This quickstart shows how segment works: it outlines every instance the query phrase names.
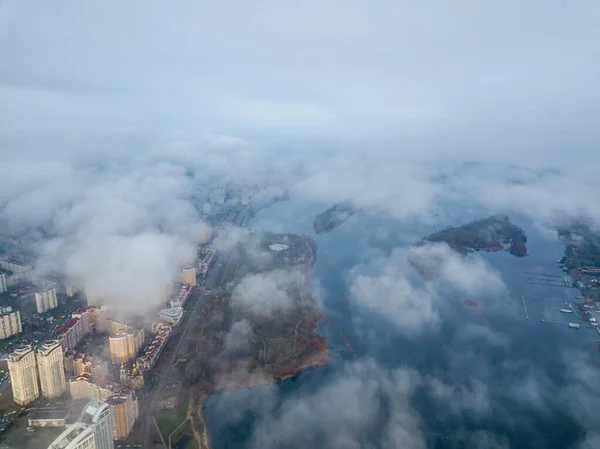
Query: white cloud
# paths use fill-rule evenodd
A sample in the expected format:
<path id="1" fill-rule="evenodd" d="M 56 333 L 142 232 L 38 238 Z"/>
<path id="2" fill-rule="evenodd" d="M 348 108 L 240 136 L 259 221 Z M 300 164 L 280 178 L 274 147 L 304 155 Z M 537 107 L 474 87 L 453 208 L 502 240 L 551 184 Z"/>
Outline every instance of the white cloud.
<path id="1" fill-rule="evenodd" d="M 250 274 L 245 276 L 235 288 L 232 298 L 238 305 L 254 314 L 261 315 L 270 315 L 278 313 L 284 313 L 294 307 L 295 303 L 295 299 L 287 290 L 295 285 L 297 273 L 283 270 L 274 270 L 266 273 Z"/>
<path id="2" fill-rule="evenodd" d="M 408 250 L 394 249 L 389 257 L 377 257 L 369 263 L 356 266 L 349 273 L 349 290 L 356 306 L 373 312 L 396 326 L 399 331 L 407 337 L 415 337 L 427 330 L 435 330 L 442 319 L 441 309 L 446 307 L 446 303 L 454 300 L 450 297 L 455 294 L 468 298 L 474 296 L 489 295 L 495 298 L 506 294 L 506 288 L 499 274 L 481 259 L 476 259 L 474 264 L 469 263 L 464 258 L 444 244 L 428 245 L 413 247 Z M 407 255 L 418 257 L 423 260 L 435 260 L 439 276 L 433 281 L 425 282 L 415 277 L 415 272 L 407 260 Z"/>

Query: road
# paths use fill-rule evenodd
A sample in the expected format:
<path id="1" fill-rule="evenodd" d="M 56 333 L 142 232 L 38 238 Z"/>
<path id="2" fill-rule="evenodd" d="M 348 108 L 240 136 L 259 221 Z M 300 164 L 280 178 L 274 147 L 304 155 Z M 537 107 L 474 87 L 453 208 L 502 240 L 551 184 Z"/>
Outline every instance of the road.
<path id="1" fill-rule="evenodd" d="M 158 398 L 168 379 L 171 369 L 180 356 L 181 349 L 186 341 L 193 322 L 197 322 L 204 301 L 201 296 L 197 301 L 182 332 L 175 348 L 170 355 L 166 363 L 162 360 L 158 363 L 162 363 L 162 372 L 158 375 L 159 379 L 158 383 L 151 393 L 149 405 L 146 409 L 145 416 L 145 431 L 144 448 L 151 448 L 153 444 L 151 436 L 151 428 L 155 426 L 153 416 Z M 213 267 L 208 276 L 206 284 L 206 289 L 212 289 L 221 272 L 226 269 L 229 262 L 229 257 L 227 257 L 227 262 L 220 266 L 222 254 L 217 251 Z M 239 212 L 232 224 L 243 228 L 248 222 L 251 217 L 251 207 L 248 206 Z"/>
<path id="2" fill-rule="evenodd" d="M 144 448 L 151 448 L 151 432 L 150 430 L 154 424 L 153 418 L 153 414 L 159 394 L 167 382 L 170 371 L 178 357 L 183 344 L 187 339 L 187 335 L 191 327 L 191 323 L 195 322 L 200 312 L 203 302 L 202 298 L 198 298 L 198 299 L 182 332 L 181 333 L 180 338 L 175 349 L 171 354 L 166 364 L 163 361 L 162 373 L 158 376 L 159 380 L 157 385 L 151 393 L 150 404 L 147 409 Z"/>

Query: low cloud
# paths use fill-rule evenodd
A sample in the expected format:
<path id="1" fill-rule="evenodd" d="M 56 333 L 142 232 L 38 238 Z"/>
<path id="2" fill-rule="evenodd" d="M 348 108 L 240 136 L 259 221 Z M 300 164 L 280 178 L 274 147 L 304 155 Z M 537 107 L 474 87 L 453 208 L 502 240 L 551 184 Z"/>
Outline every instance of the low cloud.
<path id="1" fill-rule="evenodd" d="M 251 347 L 256 339 L 256 336 L 248 319 L 244 319 L 233 323 L 225 338 L 225 351 L 244 351 Z"/>
<path id="2" fill-rule="evenodd" d="M 260 315 L 271 315 L 279 313 L 284 313 L 292 309 L 295 304 L 294 298 L 288 293 L 288 288 L 293 287 L 296 280 L 296 273 L 292 271 L 280 270 L 275 270 L 265 273 L 251 274 L 244 277 L 236 287 L 233 293 L 232 299 L 236 304 L 253 314 Z"/>
<path id="3" fill-rule="evenodd" d="M 348 275 L 349 291 L 354 302 L 357 306 L 375 313 L 385 320 L 393 324 L 406 337 L 416 337 L 426 330 L 432 330 L 438 327 L 442 318 L 441 310 L 454 294 L 467 298 L 481 296 L 485 294 L 501 295 L 506 293 L 506 288 L 499 274 L 481 259 L 476 258 L 472 264 L 445 244 L 428 245 L 408 249 L 394 249 L 388 257 L 377 256 L 372 260 L 352 268 Z M 418 278 L 414 269 L 407 261 L 407 256 L 427 261 L 433 260 L 439 277 L 427 283 Z"/>
<path id="4" fill-rule="evenodd" d="M 295 445 L 307 447 L 325 447 L 335 449 L 356 449 L 370 447 L 366 440 L 370 437 L 380 441 L 383 447 L 395 448 L 422 449 L 426 447 L 422 432 L 419 414 L 412 407 L 409 400 L 418 384 L 418 379 L 409 371 L 401 369 L 391 372 L 382 371 L 373 361 L 363 361 L 345 366 L 341 372 L 328 380 L 313 393 L 306 395 L 295 395 L 285 399 L 276 407 L 267 411 L 253 431 L 251 447 L 267 449 Z"/>
<path id="5" fill-rule="evenodd" d="M 438 407 L 446 408 L 452 413 L 459 415 L 466 413 L 474 415 L 478 420 L 487 416 L 492 412 L 490 393 L 487 387 L 483 382 L 476 380 L 472 380 L 466 384 L 456 385 L 446 383 L 442 380 L 434 377 L 426 379 L 425 384 L 428 392 L 433 399 L 438 403 Z"/>
<path id="6" fill-rule="evenodd" d="M 58 275 L 65 278 L 66 282 L 101 298 L 119 312 L 144 312 L 160 303 L 163 290 L 167 284 L 176 278 L 180 265 L 193 259 L 195 245 L 211 228 L 202 220 L 193 204 L 193 184 L 182 167 L 167 163 L 155 165 L 141 165 L 129 173 L 124 167 L 103 171 L 89 167 L 80 172 L 72 171 L 72 179 L 66 181 L 56 180 L 49 196 L 56 201 L 47 205 L 47 187 L 41 185 L 13 198 L 3 209 L 2 214 L 10 229 L 18 225 L 22 229 L 40 229 L 40 237 L 34 246 L 39 256 L 36 265 L 37 275 Z M 39 204 L 48 206 L 35 215 L 27 211 Z M 65 189 L 70 195 L 57 195 L 56 188 Z"/>

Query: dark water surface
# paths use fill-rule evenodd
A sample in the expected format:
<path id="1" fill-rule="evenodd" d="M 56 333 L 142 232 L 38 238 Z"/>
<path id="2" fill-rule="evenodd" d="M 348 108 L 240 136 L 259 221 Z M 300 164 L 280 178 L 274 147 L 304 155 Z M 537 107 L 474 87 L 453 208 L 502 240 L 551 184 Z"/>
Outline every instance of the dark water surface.
<path id="1" fill-rule="evenodd" d="M 540 231 L 525 217 L 511 215 L 513 222 L 524 228 L 528 237 L 529 257 L 518 259 L 507 253 L 480 253 L 475 257 L 482 257 L 498 271 L 510 292 L 502 298 L 448 298 L 448 305 L 442 309 L 441 325 L 436 331 L 427 332 L 415 339 L 406 338 L 389 322 L 357 307 L 347 294 L 348 270 L 373 257 L 389 255 L 393 247 L 405 247 L 437 228 L 463 223 L 489 214 L 456 206 L 445 211 L 444 218 L 430 226 L 399 224 L 360 213 L 331 233 L 316 236 L 312 227 L 313 216 L 327 206 L 304 203 L 294 198 L 259 212 L 250 225 L 250 229 L 311 235 L 318 244 L 317 262 L 311 272 L 312 281 L 320 293 L 324 313 L 334 324 L 321 326 L 332 352 L 331 362 L 326 366 L 303 373 L 295 380 L 276 385 L 221 393 L 210 398 L 204 410 L 213 449 L 248 448 L 261 410 L 292 397 L 307 397 L 347 364 L 356 360 L 344 345 L 338 333 L 343 332 L 360 359 L 371 358 L 383 369 L 414 368 L 421 375 L 436 376 L 451 384 L 463 382 L 473 376 L 483 381 L 492 400 L 492 413 L 481 417 L 448 413 L 426 395 L 417 394 L 412 402 L 420 416 L 427 446 L 433 448 L 465 448 L 462 437 L 465 431 L 484 430 L 500 437 L 511 448 L 570 448 L 584 437 L 584 430 L 564 411 L 546 397 L 556 393 L 544 390 L 548 384 L 560 390 L 567 385 L 565 370 L 565 353 L 584 351 L 597 359 L 594 341 L 598 339 L 594 330 L 583 327 L 578 331 L 569 330 L 566 325 L 542 323 L 540 319 L 564 321 L 568 318 L 556 311 L 563 302 L 529 299 L 527 303 L 530 320 L 525 319 L 521 293 L 571 300 L 579 293 L 575 290 L 530 285 L 525 271 L 542 271 L 549 274 L 562 275 L 556 263 L 564 249 L 561 243 Z M 484 328 L 500 338 L 501 344 L 458 340 L 461 331 L 471 324 Z M 223 395 L 236 397 L 236 401 L 247 405 L 235 413 L 223 405 Z M 504 394 L 530 377 L 534 385 Z M 479 305 L 475 309 L 465 306 L 462 299 L 475 299 Z M 381 447 L 377 435 L 373 437 L 364 447 Z M 273 400 L 273 388 L 278 393 Z"/>

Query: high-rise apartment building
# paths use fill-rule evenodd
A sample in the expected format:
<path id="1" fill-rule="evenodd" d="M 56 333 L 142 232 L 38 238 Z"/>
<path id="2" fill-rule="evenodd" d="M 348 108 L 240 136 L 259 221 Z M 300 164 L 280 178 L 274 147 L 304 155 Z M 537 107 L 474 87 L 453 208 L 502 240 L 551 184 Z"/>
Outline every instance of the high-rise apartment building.
<path id="1" fill-rule="evenodd" d="M 47 311 L 58 307 L 58 302 L 55 288 L 49 288 L 35 293 L 35 299 L 37 311 L 39 313 L 44 313 Z"/>
<path id="2" fill-rule="evenodd" d="M 144 333 L 143 329 L 135 329 L 130 325 L 111 320 L 110 319 L 109 324 L 110 335 L 109 338 L 109 346 L 111 358 L 111 362 L 115 365 L 120 365 L 134 359 L 144 342 Z"/>
<path id="3" fill-rule="evenodd" d="M 100 306 L 106 303 L 108 298 L 106 293 L 102 291 L 102 289 L 98 290 L 97 288 L 89 287 L 85 287 L 83 293 L 84 291 L 87 306 Z"/>
<path id="4" fill-rule="evenodd" d="M 93 377 L 86 373 L 72 378 L 69 381 L 69 388 L 71 396 L 74 400 L 83 399 L 90 399 L 105 400 L 112 396 L 117 391 L 121 390 L 121 386 L 117 383 L 113 382 L 97 381 Z"/>
<path id="5" fill-rule="evenodd" d="M 7 286 L 6 277 L 5 273 L 0 273 L 0 293 L 6 292 L 7 290 Z"/>
<path id="6" fill-rule="evenodd" d="M 186 285 L 195 286 L 196 284 L 196 270 L 194 266 L 190 264 L 186 265 L 184 265 L 180 275 L 181 279 L 181 283 Z"/>
<path id="7" fill-rule="evenodd" d="M 12 307 L 8 306 L 0 306 L 0 339 L 5 339 L 10 337 L 18 333 L 22 332 L 22 325 L 19 311 L 13 311 Z"/>
<path id="8" fill-rule="evenodd" d="M 120 365 L 129 361 L 135 358 L 144 341 L 143 330 L 135 330 L 130 330 L 132 331 L 119 332 L 109 337 L 109 346 L 111 358 L 111 362 L 115 365 Z"/>
<path id="9" fill-rule="evenodd" d="M 78 421 L 69 427 L 54 440 L 47 449 L 114 449 L 114 445 L 112 437 L 112 431 L 109 406 L 104 402 L 96 400 L 92 400 L 87 404 Z"/>
<path id="10" fill-rule="evenodd" d="M 134 391 L 128 390 L 124 390 L 112 396 L 105 401 L 109 406 L 113 439 L 118 440 L 127 438 L 133 427 L 139 415 L 138 401 Z"/>
<path id="11" fill-rule="evenodd" d="M 48 341 L 41 346 L 38 350 L 37 356 L 42 395 L 49 399 L 57 398 L 66 392 L 66 387 L 62 347 L 59 341 Z"/>
<path id="12" fill-rule="evenodd" d="M 29 345 L 24 345 L 14 350 L 8 357 L 8 368 L 11 381 L 14 400 L 18 405 L 25 405 L 31 403 L 39 397 L 39 392 L 38 379 L 36 365 L 36 357 L 32 347 Z"/>
<path id="13" fill-rule="evenodd" d="M 109 330 L 108 310 L 107 306 L 93 306 L 86 309 L 89 315 L 90 319 L 90 324 L 93 332 L 108 332 Z"/>

